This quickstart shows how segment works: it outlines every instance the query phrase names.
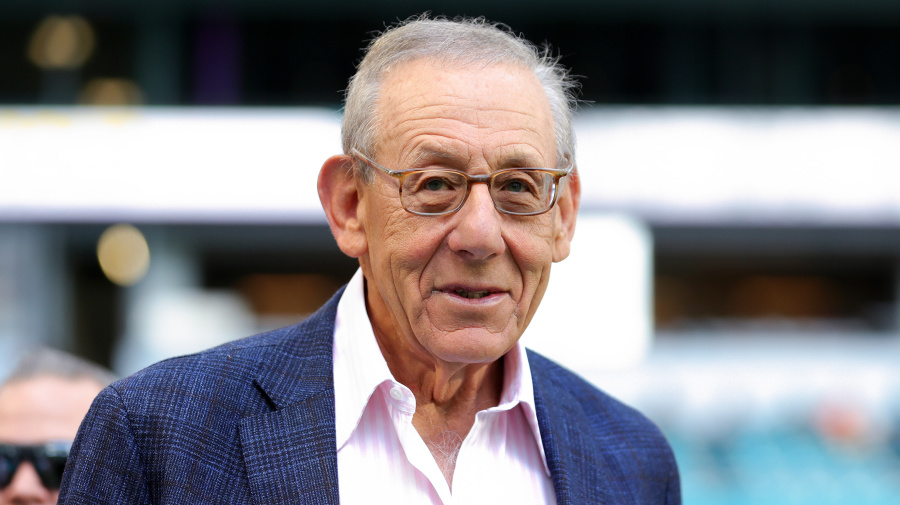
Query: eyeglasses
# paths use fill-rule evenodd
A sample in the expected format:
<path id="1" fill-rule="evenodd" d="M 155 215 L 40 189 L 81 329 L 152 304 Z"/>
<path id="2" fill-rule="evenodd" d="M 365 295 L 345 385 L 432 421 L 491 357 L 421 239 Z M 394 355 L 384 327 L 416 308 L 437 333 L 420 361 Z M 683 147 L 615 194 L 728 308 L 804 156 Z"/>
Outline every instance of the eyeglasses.
<path id="1" fill-rule="evenodd" d="M 0 444 L 0 489 L 7 487 L 12 480 L 20 464 L 24 461 L 30 462 L 35 469 L 44 487 L 54 490 L 59 488 L 64 468 L 71 446 L 71 442 L 51 442 L 40 445 L 26 445 Z"/>
<path id="2" fill-rule="evenodd" d="M 500 212 L 513 215 L 528 216 L 541 214 L 550 210 L 558 199 L 560 179 L 570 174 L 574 166 L 574 162 L 564 169 L 538 168 L 514 168 L 499 170 L 487 175 L 471 175 L 456 169 L 424 169 L 392 170 L 378 164 L 354 148 L 350 151 L 353 156 L 372 167 L 400 180 L 400 199 L 404 210 L 422 216 L 435 216 L 453 213 L 461 209 L 467 199 L 472 183 L 487 183 L 495 208 Z"/>

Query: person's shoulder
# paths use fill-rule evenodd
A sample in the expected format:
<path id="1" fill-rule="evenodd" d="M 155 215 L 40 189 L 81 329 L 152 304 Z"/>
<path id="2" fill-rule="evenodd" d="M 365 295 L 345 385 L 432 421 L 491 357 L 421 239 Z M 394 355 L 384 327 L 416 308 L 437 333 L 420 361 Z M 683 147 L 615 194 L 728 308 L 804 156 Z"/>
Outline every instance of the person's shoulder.
<path id="1" fill-rule="evenodd" d="M 661 441 L 666 440 L 656 424 L 639 411 L 606 393 L 576 373 L 536 352 L 528 350 L 529 362 L 536 385 L 540 384 L 542 396 L 556 403 L 565 401 L 571 406 L 575 404 L 592 426 L 600 426 L 606 431 L 641 432 Z"/>

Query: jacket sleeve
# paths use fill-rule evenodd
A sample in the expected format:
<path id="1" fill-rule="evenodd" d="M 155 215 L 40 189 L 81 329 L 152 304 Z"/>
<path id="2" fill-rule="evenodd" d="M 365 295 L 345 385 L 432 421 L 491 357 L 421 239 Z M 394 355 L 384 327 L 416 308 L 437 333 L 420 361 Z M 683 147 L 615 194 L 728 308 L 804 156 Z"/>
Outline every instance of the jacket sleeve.
<path id="1" fill-rule="evenodd" d="M 666 488 L 666 505 L 682 505 L 682 500 L 679 471 L 673 453 L 671 457 L 672 459 L 670 466 L 669 464 L 668 480 Z"/>
<path id="2" fill-rule="evenodd" d="M 108 387 L 99 394 L 82 423 L 68 458 L 61 486 L 58 503 L 62 505 L 87 504 L 151 504 L 150 496 L 142 461 L 142 457 L 131 428 L 127 411 L 120 395 L 113 387 Z"/>

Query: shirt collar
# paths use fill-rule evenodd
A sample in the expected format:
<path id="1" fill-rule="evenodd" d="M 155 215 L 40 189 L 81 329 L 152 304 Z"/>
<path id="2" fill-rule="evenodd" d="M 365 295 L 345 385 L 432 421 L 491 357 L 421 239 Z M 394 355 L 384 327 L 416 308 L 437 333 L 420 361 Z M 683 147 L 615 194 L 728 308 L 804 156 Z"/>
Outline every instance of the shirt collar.
<path id="1" fill-rule="evenodd" d="M 359 268 L 348 284 L 338 304 L 336 317 L 333 350 L 337 450 L 344 446 L 356 428 L 372 394 L 384 382 L 396 383 L 378 346 L 365 305 L 364 275 Z M 531 372 L 524 346 L 518 341 L 504 356 L 504 383 L 499 405 L 488 410 L 509 410 L 520 404 L 543 460 L 545 471 L 550 474 L 537 420 Z"/>
<path id="2" fill-rule="evenodd" d="M 347 441 L 355 429 L 372 394 L 381 383 L 394 380 L 379 348 L 366 309 L 364 295 L 364 275 L 359 268 L 348 284 L 338 304 L 335 325 L 333 352 L 337 448 L 340 449 Z"/>
<path id="3" fill-rule="evenodd" d="M 500 404 L 492 409 L 511 409 L 520 404 L 528 424 L 532 435 L 540 453 L 546 474 L 551 476 L 543 445 L 536 413 L 533 384 L 532 377 L 525 347 L 519 341 L 504 355 L 504 382 Z"/>

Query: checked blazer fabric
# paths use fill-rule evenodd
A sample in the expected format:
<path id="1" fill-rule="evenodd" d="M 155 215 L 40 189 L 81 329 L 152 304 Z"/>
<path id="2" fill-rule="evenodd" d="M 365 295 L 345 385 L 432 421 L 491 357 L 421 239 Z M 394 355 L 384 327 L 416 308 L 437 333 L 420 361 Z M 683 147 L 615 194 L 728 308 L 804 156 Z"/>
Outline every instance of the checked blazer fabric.
<path id="1" fill-rule="evenodd" d="M 99 394 L 82 424 L 71 451 L 60 492 L 59 504 L 323 504 L 338 504 L 338 485 L 332 364 L 332 343 L 336 308 L 342 289 L 318 312 L 300 324 L 237 341 L 193 355 L 166 360 L 111 385 Z M 612 399 L 571 372 L 529 350 L 538 421 L 558 504 L 677 505 L 681 503 L 678 473 L 672 451 L 658 428 L 636 411 Z"/>

